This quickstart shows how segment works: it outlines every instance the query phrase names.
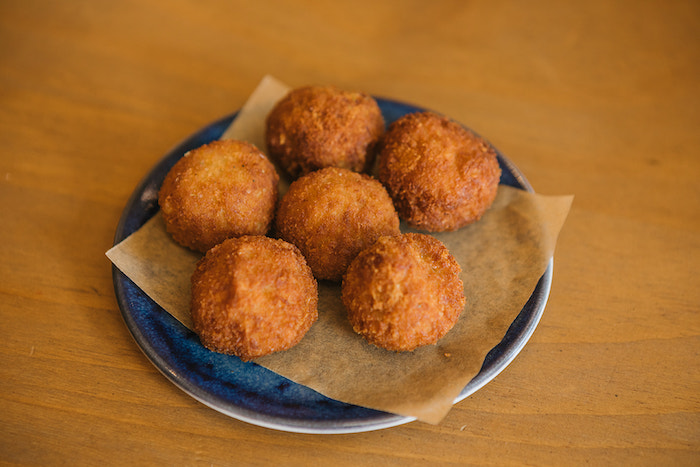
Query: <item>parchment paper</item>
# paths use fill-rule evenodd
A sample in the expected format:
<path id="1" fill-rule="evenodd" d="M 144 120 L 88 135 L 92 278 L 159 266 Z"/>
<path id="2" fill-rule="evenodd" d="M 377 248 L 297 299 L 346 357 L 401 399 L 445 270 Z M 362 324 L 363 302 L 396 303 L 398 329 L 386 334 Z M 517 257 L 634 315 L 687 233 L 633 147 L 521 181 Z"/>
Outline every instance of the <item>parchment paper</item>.
<path id="1" fill-rule="evenodd" d="M 339 284 L 319 281 L 319 319 L 295 348 L 254 360 L 260 365 L 336 400 L 407 416 L 435 424 L 442 420 L 463 388 L 479 371 L 487 353 L 498 344 L 529 298 L 554 252 L 556 241 L 572 203 L 573 196 L 544 196 L 500 185 L 496 201 L 480 221 L 454 232 L 435 234 L 448 248 L 460 264 L 467 302 L 458 322 L 452 330 L 436 344 L 407 353 L 397 353 L 374 347 L 353 332 L 341 301 Z M 166 232 L 161 215 L 156 213 L 143 227 L 106 253 L 111 261 L 157 303 L 190 329 L 190 278 L 200 255 L 177 245 Z M 249 99 L 223 137 L 248 140 L 264 150 L 263 123 L 268 111 L 289 89 L 271 77 L 265 77 Z M 280 189 L 283 194 L 289 181 L 283 180 Z M 402 231 L 412 231 L 402 223 Z"/>

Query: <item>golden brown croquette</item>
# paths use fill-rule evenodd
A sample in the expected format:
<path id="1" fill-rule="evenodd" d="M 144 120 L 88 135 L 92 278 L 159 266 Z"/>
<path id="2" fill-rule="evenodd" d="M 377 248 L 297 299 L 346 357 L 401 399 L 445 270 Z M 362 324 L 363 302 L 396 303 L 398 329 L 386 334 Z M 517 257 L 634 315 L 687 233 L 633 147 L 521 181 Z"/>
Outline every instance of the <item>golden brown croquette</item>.
<path id="1" fill-rule="evenodd" d="M 339 281 L 349 264 L 360 251 L 373 243 L 381 235 L 399 235 L 399 218 L 384 187 L 372 177 L 345 169 L 329 167 L 308 174 L 294 181 L 280 202 L 276 218 L 277 233 L 282 238 L 296 245 L 304 255 L 316 278 Z"/>
<path id="2" fill-rule="evenodd" d="M 395 351 L 411 351 L 418 347 L 435 343 L 449 331 L 457 321 L 465 303 L 463 284 L 459 276 L 461 268 L 445 246 L 438 240 L 427 234 L 408 233 L 398 236 L 379 238 L 376 243 L 361 252 L 349 266 L 342 283 L 342 300 L 347 310 L 349 320 L 354 330 L 375 346 Z"/>
<path id="3" fill-rule="evenodd" d="M 284 241 L 261 236 L 245 236 L 227 240 L 208 251 L 198 264 L 192 278 L 192 295 L 191 310 L 194 328 L 204 346 L 216 352 L 236 355 L 245 361 L 275 352 L 289 349 L 298 343 L 317 319 L 318 290 L 316 282 L 302 255 L 296 247 Z"/>
<path id="4" fill-rule="evenodd" d="M 250 143 L 233 140 L 221 140 L 211 142 L 189 152 L 174 165 L 167 175 L 159 192 L 159 203 L 167 230 L 178 243 L 194 250 L 204 252 L 225 239 L 245 235 L 265 235 L 271 226 L 278 195 L 279 177 L 273 165 L 262 152 Z"/>
<path id="5" fill-rule="evenodd" d="M 378 178 L 387 188 L 401 217 L 416 228 L 434 232 L 455 230 L 479 219 L 490 206 L 495 198 L 501 173 L 495 150 L 485 141 L 455 122 L 431 112 L 419 112 L 405 115 L 390 125 L 384 138 L 378 158 Z"/>
<path id="6" fill-rule="evenodd" d="M 376 101 L 366 93 L 345 91 L 331 86 L 307 86 L 292 90 L 276 104 L 269 114 L 266 121 L 266 141 L 269 154 L 275 160 L 294 178 L 321 168 L 333 166 L 360 172 L 366 170 L 374 160 L 375 147 L 385 129 L 383 117 Z"/>

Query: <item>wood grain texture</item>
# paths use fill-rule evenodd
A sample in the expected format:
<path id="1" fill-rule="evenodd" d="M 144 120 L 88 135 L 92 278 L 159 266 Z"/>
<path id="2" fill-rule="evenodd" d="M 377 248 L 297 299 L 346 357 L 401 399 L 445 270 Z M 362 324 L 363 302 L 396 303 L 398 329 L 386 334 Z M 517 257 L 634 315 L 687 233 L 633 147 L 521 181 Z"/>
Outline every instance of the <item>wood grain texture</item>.
<path id="1" fill-rule="evenodd" d="M 0 3 L 0 329 L 0 463 L 26 465 L 309 465 L 471 465 L 698 465 L 700 461 L 700 284 L 697 278 L 700 250 L 700 4 L 692 1 L 651 2 L 611 1 L 376 2 L 70 1 L 11 0 Z M 546 312 L 530 343 L 512 364 L 490 384 L 456 406 L 438 427 L 416 422 L 378 432 L 328 436 L 282 433 L 239 422 L 203 406 L 170 384 L 141 353 L 122 322 L 112 288 L 110 263 L 106 258 L 121 211 L 136 184 L 171 147 L 202 126 L 238 108 L 265 73 L 294 86 L 314 83 L 333 84 L 424 106 L 453 117 L 482 134 L 513 160 L 541 194 L 575 194 L 575 203 L 556 247 L 553 287 Z"/>

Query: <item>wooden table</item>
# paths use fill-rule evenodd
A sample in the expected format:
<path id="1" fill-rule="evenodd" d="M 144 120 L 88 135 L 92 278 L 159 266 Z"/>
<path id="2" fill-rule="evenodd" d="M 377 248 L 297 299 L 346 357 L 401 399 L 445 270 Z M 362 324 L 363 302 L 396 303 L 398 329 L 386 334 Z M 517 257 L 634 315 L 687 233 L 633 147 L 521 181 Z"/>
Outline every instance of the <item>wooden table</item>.
<path id="1" fill-rule="evenodd" d="M 220 465 L 265 464 L 321 465 L 490 464 L 700 465 L 700 283 L 697 279 L 700 245 L 700 3 L 691 1 L 651 2 L 602 1 L 586 2 L 377 2 L 85 1 L 55 2 L 13 0 L 0 2 L 0 327 L 0 463 L 42 465 Z M 528 345 L 509 367 L 484 388 L 458 404 L 438 426 L 415 422 L 385 430 L 345 435 L 312 435 L 274 431 L 229 418 L 192 399 L 162 376 L 137 347 L 119 313 L 107 257 L 122 209 L 137 183 L 164 154 L 187 135 L 238 108 L 266 73 L 295 86 L 320 82 L 410 102 L 444 113 L 480 132 L 519 166 L 540 194 L 575 194 L 574 205 L 557 244 L 552 292 L 542 320 Z"/>

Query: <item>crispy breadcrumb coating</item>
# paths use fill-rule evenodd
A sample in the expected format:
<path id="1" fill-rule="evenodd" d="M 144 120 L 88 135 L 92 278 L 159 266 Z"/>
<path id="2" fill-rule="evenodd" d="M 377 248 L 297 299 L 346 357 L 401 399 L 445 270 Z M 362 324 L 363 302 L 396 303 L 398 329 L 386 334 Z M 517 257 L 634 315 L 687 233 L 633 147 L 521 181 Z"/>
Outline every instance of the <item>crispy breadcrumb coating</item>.
<path id="1" fill-rule="evenodd" d="M 354 330 L 372 344 L 393 351 L 411 351 L 418 347 L 435 343 L 447 333 L 456 323 L 465 304 L 463 284 L 459 276 L 461 268 L 445 246 L 438 240 L 427 234 L 407 233 L 400 236 L 382 237 L 372 246 L 362 251 L 350 265 L 342 281 L 342 300 Z"/>
<path id="2" fill-rule="evenodd" d="M 316 278 L 339 281 L 350 263 L 359 252 L 382 235 L 399 235 L 399 217 L 385 188 L 376 180 L 370 176 L 335 167 L 329 167 L 308 174 L 294 181 L 280 202 L 276 218 L 277 233 L 280 237 L 296 245 L 304 255 Z"/>
<path id="3" fill-rule="evenodd" d="M 269 154 L 294 178 L 321 168 L 333 166 L 360 172 L 369 168 L 374 159 L 375 147 L 385 128 L 382 114 L 375 100 L 365 93 L 345 91 L 331 86 L 307 86 L 292 90 L 278 102 L 269 114 L 266 121 L 266 141 Z"/>
<path id="4" fill-rule="evenodd" d="M 452 120 L 430 112 L 419 112 L 405 115 L 390 125 L 382 143 L 379 155 L 378 178 L 387 188 L 402 219 L 419 229 L 435 232 L 456 230 L 479 219 L 494 201 L 501 173 L 495 150 L 485 141 Z"/>
<path id="5" fill-rule="evenodd" d="M 316 282 L 302 255 L 296 247 L 282 240 L 259 236 L 245 236 L 227 240 L 208 251 L 198 264 L 192 278 L 192 295 L 191 310 L 194 328 L 204 346 L 214 351 L 238 356 L 245 361 L 275 352 L 289 349 L 298 343 L 317 319 L 318 290 Z"/>
<path id="6" fill-rule="evenodd" d="M 167 230 L 178 243 L 194 250 L 204 252 L 225 239 L 245 235 L 265 235 L 271 226 L 278 195 L 279 177 L 273 165 L 262 152 L 250 143 L 233 140 L 217 140 L 189 152 L 175 164 L 166 177 L 159 193 L 159 203 Z"/>

